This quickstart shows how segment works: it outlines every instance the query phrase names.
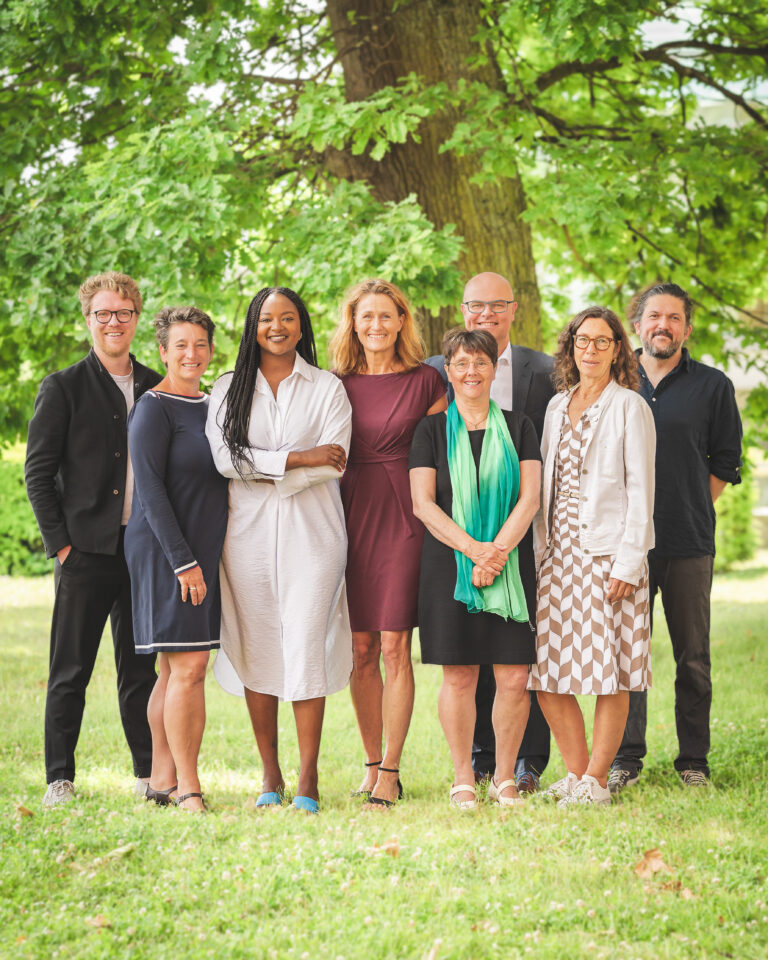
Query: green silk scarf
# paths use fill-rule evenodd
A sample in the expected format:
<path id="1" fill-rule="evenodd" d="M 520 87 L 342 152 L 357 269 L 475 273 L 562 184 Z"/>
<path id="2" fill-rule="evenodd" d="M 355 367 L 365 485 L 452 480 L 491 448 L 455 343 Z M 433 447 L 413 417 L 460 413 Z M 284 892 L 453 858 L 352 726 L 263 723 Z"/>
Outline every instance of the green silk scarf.
<path id="1" fill-rule="evenodd" d="M 476 541 L 493 542 L 518 499 L 520 482 L 519 458 L 513 444 L 506 421 L 498 405 L 491 399 L 479 467 L 479 492 L 478 496 L 477 472 L 467 429 L 454 401 L 447 409 L 447 452 L 452 491 L 452 519 Z M 472 582 L 473 562 L 459 551 L 455 551 L 457 575 L 454 599 L 465 604 L 470 612 L 484 611 L 521 622 L 530 620 L 519 571 L 518 551 L 516 546 L 510 553 L 502 572 L 489 587 L 476 588 Z"/>

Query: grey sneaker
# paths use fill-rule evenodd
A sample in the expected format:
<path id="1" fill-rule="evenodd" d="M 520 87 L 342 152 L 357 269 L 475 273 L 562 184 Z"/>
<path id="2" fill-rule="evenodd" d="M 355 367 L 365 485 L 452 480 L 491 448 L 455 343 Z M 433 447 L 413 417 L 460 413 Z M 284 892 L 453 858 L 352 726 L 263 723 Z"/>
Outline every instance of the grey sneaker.
<path id="1" fill-rule="evenodd" d="M 543 795 L 548 798 L 553 799 L 560 800 L 570 795 L 575 786 L 580 782 L 578 777 L 569 771 L 566 776 L 550 785 Z"/>
<path id="2" fill-rule="evenodd" d="M 699 769 L 688 769 L 679 771 L 679 775 L 684 785 L 698 787 L 711 787 L 711 781 L 705 772 Z"/>
<path id="3" fill-rule="evenodd" d="M 74 785 L 71 781 L 62 779 L 51 782 L 48 786 L 41 805 L 47 808 L 51 808 L 68 802 L 74 799 L 75 795 Z"/>
<path id="4" fill-rule="evenodd" d="M 608 787 L 602 787 L 594 776 L 585 774 L 571 790 L 570 794 L 563 797 L 558 803 L 558 807 L 564 808 L 574 805 L 606 805 L 611 803 L 611 795 Z"/>
<path id="5" fill-rule="evenodd" d="M 631 786 L 637 783 L 639 779 L 639 771 L 633 769 L 617 767 L 612 767 L 609 772 L 608 780 L 607 781 L 609 790 L 612 795 L 616 795 L 622 792 L 626 787 Z"/>

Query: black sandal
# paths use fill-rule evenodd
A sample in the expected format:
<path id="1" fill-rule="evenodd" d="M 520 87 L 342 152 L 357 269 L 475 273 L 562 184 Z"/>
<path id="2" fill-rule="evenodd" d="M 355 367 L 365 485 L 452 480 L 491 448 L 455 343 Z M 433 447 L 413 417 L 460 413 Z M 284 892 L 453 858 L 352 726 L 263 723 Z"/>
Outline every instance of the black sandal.
<path id="1" fill-rule="evenodd" d="M 396 800 L 387 800 L 383 798 L 374 797 L 371 793 L 368 799 L 367 803 L 374 805 L 383 806 L 387 808 L 393 807 L 397 801 L 402 800 L 404 795 L 404 792 L 402 784 L 398 776 L 397 784 L 398 790 L 398 795 Z M 385 768 L 381 765 L 379 768 L 380 772 L 399 774 L 399 769 Z"/>
<path id="2" fill-rule="evenodd" d="M 189 811 L 192 812 L 207 812 L 207 806 L 203 794 L 198 792 L 189 792 L 177 798 L 173 801 L 178 807 L 186 800 L 192 798 L 200 798 L 202 802 L 203 811 Z"/>
<path id="3" fill-rule="evenodd" d="M 176 798 L 173 798 L 169 795 L 178 789 L 178 785 L 174 785 L 166 790 L 155 790 L 148 783 L 145 795 L 145 801 L 151 801 L 160 806 L 169 806 L 176 802 Z"/>
<path id="4" fill-rule="evenodd" d="M 354 798 L 362 796 L 367 800 L 370 796 L 371 790 L 358 789 L 350 792 L 350 797 Z M 380 766 L 383 760 L 378 760 L 380 761 L 365 762 L 366 767 Z"/>

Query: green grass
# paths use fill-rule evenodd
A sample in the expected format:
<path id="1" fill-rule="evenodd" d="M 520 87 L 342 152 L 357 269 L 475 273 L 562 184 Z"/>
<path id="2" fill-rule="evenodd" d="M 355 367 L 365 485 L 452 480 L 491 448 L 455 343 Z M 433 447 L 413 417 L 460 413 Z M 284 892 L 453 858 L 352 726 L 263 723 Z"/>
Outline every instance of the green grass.
<path id="1" fill-rule="evenodd" d="M 389 814 L 366 813 L 347 795 L 362 776 L 362 757 L 347 691 L 329 700 L 321 761 L 322 814 L 315 818 L 283 811 L 256 812 L 260 770 L 243 702 L 227 696 L 209 678 L 207 727 L 200 766 L 212 813 L 204 819 L 138 802 L 131 797 L 132 777 L 117 713 L 111 646 L 106 636 L 89 693 L 78 757 L 78 802 L 44 814 L 39 806 L 44 787 L 42 733 L 52 582 L 0 578 L 2 677 L 0 681 L 0 843 L 0 957 L 125 957 L 183 960 L 200 957 L 445 958 L 495 957 L 764 958 L 768 953 L 768 820 L 766 816 L 768 557 L 747 570 L 717 577 L 714 590 L 712 646 L 714 679 L 712 791 L 684 790 L 671 769 L 675 751 L 671 656 L 662 618 L 658 618 L 649 709 L 649 759 L 640 784 L 607 810 L 560 810 L 539 800 L 509 815 L 485 805 L 474 814 L 457 814 L 446 805 L 451 776 L 448 754 L 435 713 L 440 669 L 416 664 L 417 704 L 401 770 L 408 799 Z M 281 708 L 281 733 L 288 784 L 295 787 L 296 748 L 290 708 Z M 645 851 L 656 848 L 668 868 L 644 879 L 633 870 Z M 545 783 L 563 774 L 555 747 Z"/>

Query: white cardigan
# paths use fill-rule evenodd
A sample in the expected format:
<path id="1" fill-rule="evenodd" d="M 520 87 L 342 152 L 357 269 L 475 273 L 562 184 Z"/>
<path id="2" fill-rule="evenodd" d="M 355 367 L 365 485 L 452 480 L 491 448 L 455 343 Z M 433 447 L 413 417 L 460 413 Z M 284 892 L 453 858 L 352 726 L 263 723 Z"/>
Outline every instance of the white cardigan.
<path id="1" fill-rule="evenodd" d="M 654 545 L 653 511 L 654 507 L 656 438 L 654 420 L 649 406 L 639 394 L 620 386 L 613 379 L 586 413 L 592 423 L 583 456 L 579 493 L 579 529 L 581 548 L 586 555 L 614 555 L 611 577 L 636 585 L 641 577 L 647 553 Z M 566 393 L 556 394 L 549 403 L 544 424 L 542 446 L 543 468 L 543 489 L 542 504 L 533 522 L 535 558 L 538 568 L 551 538 L 552 499 L 554 494 L 555 463 L 563 422 L 574 388 Z"/>

